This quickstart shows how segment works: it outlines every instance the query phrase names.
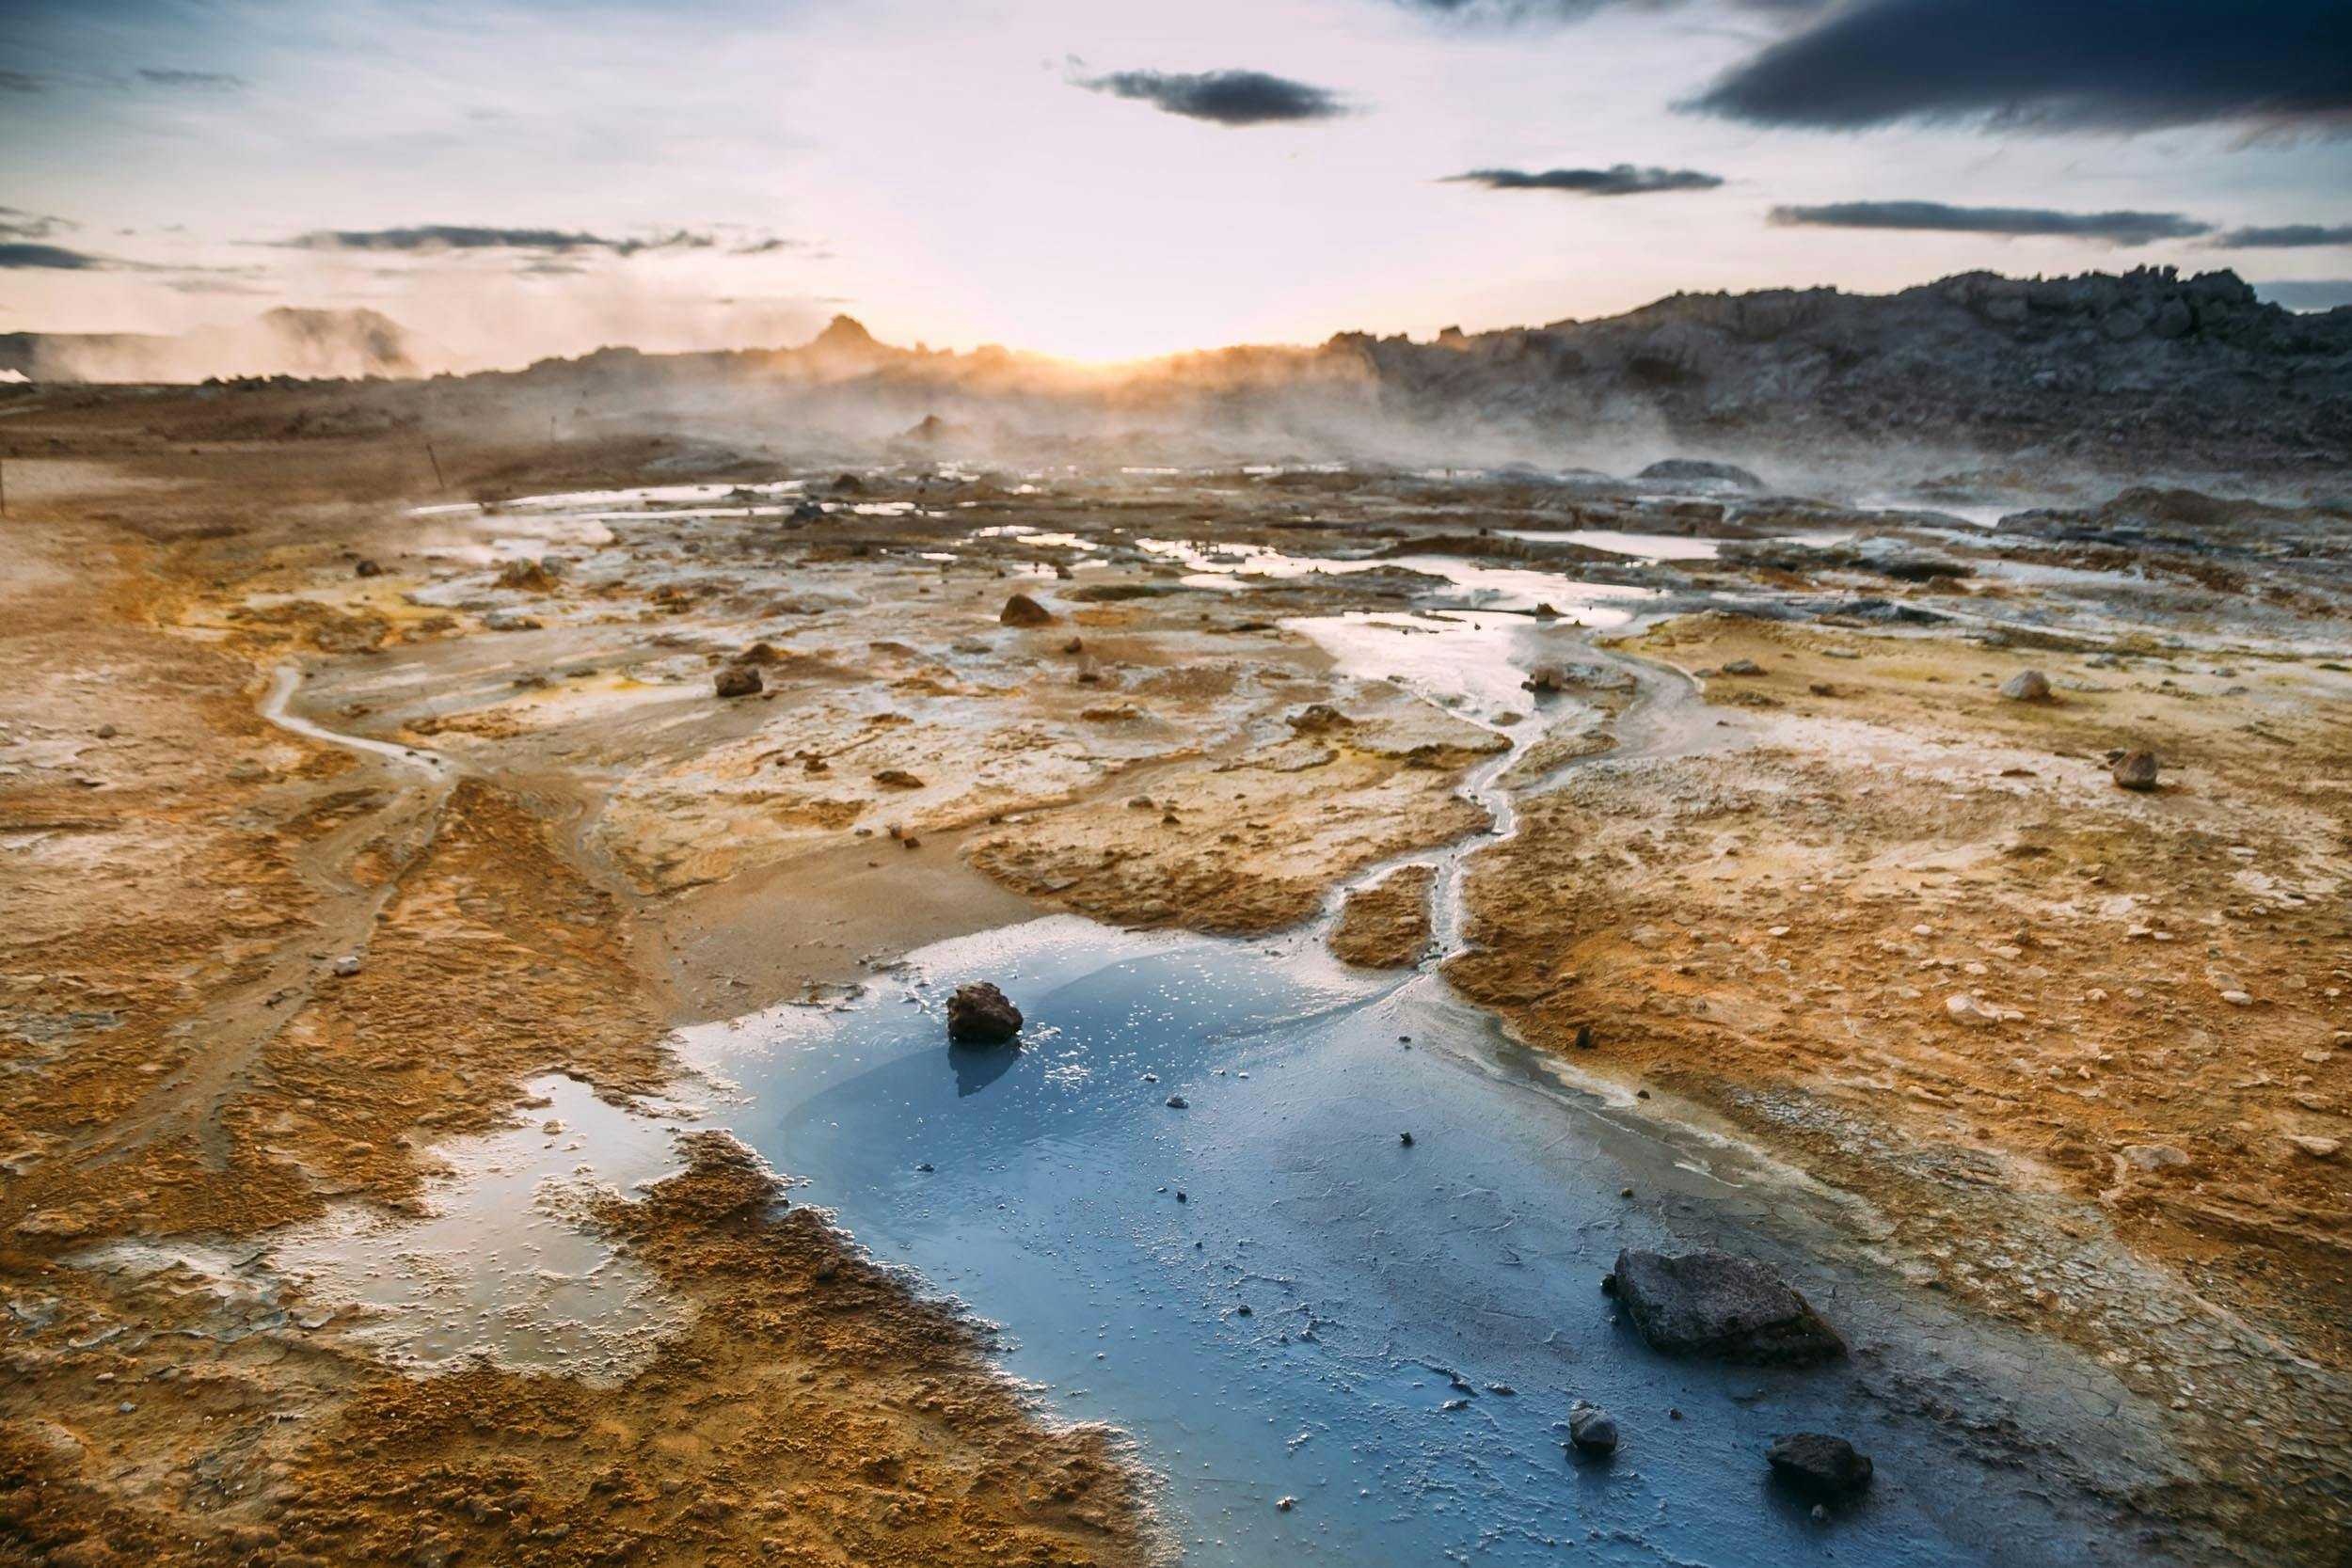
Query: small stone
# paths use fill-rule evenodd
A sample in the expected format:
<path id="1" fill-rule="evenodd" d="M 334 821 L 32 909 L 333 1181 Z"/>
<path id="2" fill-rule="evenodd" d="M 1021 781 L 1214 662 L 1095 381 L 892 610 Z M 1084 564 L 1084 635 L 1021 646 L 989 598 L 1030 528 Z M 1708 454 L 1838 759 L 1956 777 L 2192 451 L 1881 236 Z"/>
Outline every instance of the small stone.
<path id="1" fill-rule="evenodd" d="M 2040 671 L 2029 669 L 2019 673 L 2001 685 L 1999 694 L 2005 699 L 2021 702 L 2046 702 L 2052 697 L 2052 687 L 2046 675 Z"/>
<path id="2" fill-rule="evenodd" d="M 2342 1147 L 2341 1140 L 2329 1137 L 2300 1134 L 2287 1134 L 2285 1141 L 2303 1154 L 2317 1160 L 2330 1160 L 2338 1154 Z"/>
<path id="3" fill-rule="evenodd" d="M 1188 1101 L 1183 1095 L 1170 1095 L 1164 1102 L 1168 1108 L 1182 1109 L 1188 1108 Z"/>
<path id="4" fill-rule="evenodd" d="M 872 774 L 873 781 L 888 787 L 905 789 L 918 789 L 924 787 L 924 781 L 918 777 L 902 769 L 887 768 Z"/>
<path id="5" fill-rule="evenodd" d="M 1025 594 L 1015 594 L 1007 600 L 1000 614 L 1000 624 L 1009 626 L 1024 627 L 1041 626 L 1052 624 L 1057 618 L 1040 603 Z"/>
<path id="6" fill-rule="evenodd" d="M 382 569 L 378 563 L 372 559 L 362 558 L 354 562 L 354 576 L 364 578 L 375 577 L 381 574 Z"/>
<path id="7" fill-rule="evenodd" d="M 1024 1025 L 1024 1016 L 994 984 L 986 982 L 973 982 L 961 985 L 946 1006 L 947 1030 L 951 1040 L 968 1044 L 1000 1044 L 1015 1039 Z"/>
<path id="8" fill-rule="evenodd" d="M 1823 1433 L 1798 1433 L 1778 1437 L 1766 1453 L 1775 1479 L 1807 1496 L 1826 1500 L 1849 1496 L 1868 1486 L 1873 1473 L 1872 1461 L 1857 1452 L 1847 1440 Z"/>
<path id="9" fill-rule="evenodd" d="M 1285 1513 L 1290 1512 L 1296 1506 L 1297 1500 L 1295 1497 L 1286 1496 L 1277 1500 L 1276 1505 L 1278 1510 Z"/>
<path id="10" fill-rule="evenodd" d="M 1955 1022 L 1970 1027 L 1988 1027 L 1997 1025 L 2001 1020 L 2001 1012 L 1966 993 L 1956 993 L 1947 999 L 1946 1007 L 1947 1015 Z"/>
<path id="11" fill-rule="evenodd" d="M 756 695 L 764 689 L 763 678 L 756 668 L 739 664 L 729 664 L 722 669 L 715 678 L 714 689 L 717 696 L 727 699 Z"/>
<path id="12" fill-rule="evenodd" d="M 1756 675 L 1764 673 L 1762 666 L 1753 659 L 1742 657 L 1727 661 L 1722 668 L 1722 673 L 1728 675 Z"/>
<path id="13" fill-rule="evenodd" d="M 1613 1453 L 1619 1445 L 1619 1433 L 1615 1422 L 1605 1409 L 1579 1400 L 1572 1404 L 1568 1419 L 1570 1438 L 1577 1449 L 1588 1455 L 1603 1456 Z"/>
<path id="14" fill-rule="evenodd" d="M 2146 750 L 2134 750 L 2114 762 L 2111 776 L 2118 787 L 2138 791 L 2152 791 L 2157 787 L 2160 763 L 2155 753 Z"/>
<path id="15" fill-rule="evenodd" d="M 1399 1136 L 1401 1145 L 1407 1147 L 1413 1146 L 1415 1139 L 1410 1132 L 1400 1132 Z"/>
<path id="16" fill-rule="evenodd" d="M 332 972 L 336 977 L 348 978 L 356 976 L 362 972 L 362 960 L 357 956 L 345 956 L 333 960 Z"/>

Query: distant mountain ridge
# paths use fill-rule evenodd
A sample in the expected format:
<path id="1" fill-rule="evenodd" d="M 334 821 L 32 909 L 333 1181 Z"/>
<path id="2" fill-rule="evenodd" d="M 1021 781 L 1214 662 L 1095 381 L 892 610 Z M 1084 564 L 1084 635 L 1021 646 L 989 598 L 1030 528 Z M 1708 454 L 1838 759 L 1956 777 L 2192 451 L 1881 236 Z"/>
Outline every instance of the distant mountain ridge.
<path id="1" fill-rule="evenodd" d="M 801 347 L 654 355 L 622 347 L 464 378 L 458 398 L 488 417 L 501 398 L 587 410 L 723 408 L 877 446 L 919 426 L 935 455 L 1035 449 L 1041 439 L 1310 452 L 1395 460 L 1500 461 L 1597 448 L 1702 446 L 1726 451 L 1897 441 L 1965 452 L 2232 467 L 2268 461 L 2306 468 L 2352 464 L 2352 308 L 2301 316 L 2263 301 L 2235 274 L 2143 270 L 2029 280 L 1973 272 L 1879 296 L 1823 288 L 1669 296 L 1620 316 L 1469 334 L 1450 329 L 1430 341 L 1346 332 L 1315 346 L 1238 346 L 1101 370 L 990 346 L 962 353 L 887 345 L 846 315 Z M 416 375 L 436 357 L 394 322 L 373 311 L 274 311 L 225 344 L 198 333 L 182 340 L 34 340 L 26 374 L 106 376 L 109 367 L 216 372 L 202 356 L 230 349 L 292 375 Z M 0 340 L 0 367 L 25 352 L 20 340 Z"/>

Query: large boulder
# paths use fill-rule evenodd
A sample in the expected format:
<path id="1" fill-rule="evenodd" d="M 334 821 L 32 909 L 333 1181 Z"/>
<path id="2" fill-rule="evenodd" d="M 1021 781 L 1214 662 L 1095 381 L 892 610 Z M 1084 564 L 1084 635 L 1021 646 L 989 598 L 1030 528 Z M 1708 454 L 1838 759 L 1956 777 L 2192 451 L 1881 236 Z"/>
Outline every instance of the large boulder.
<path id="1" fill-rule="evenodd" d="M 1811 1499 L 1829 1500 L 1853 1495 L 1867 1486 L 1874 1471 L 1871 1459 L 1858 1453 L 1848 1440 L 1822 1433 L 1799 1433 L 1779 1436 L 1767 1451 L 1767 1458 L 1775 1479 Z"/>
<path id="2" fill-rule="evenodd" d="M 950 1039 L 958 1043 L 990 1045 L 1006 1043 L 1017 1037 L 1024 1024 L 1024 1016 L 994 984 L 986 982 L 961 984 L 946 1004 L 946 1022 Z"/>
<path id="3" fill-rule="evenodd" d="M 1843 1339 L 1797 1292 L 1759 1261 L 1710 1250 L 1677 1256 L 1623 1250 L 1606 1285 L 1613 1290 L 1629 1321 L 1652 1347 L 1665 1354 L 1704 1355 L 1754 1363 L 1804 1363 L 1843 1355 Z"/>

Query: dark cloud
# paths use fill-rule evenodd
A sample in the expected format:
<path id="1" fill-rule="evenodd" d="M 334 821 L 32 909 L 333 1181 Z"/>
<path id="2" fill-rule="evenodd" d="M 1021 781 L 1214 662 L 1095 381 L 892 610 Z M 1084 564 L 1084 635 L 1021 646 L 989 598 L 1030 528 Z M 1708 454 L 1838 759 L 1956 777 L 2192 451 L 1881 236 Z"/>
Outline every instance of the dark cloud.
<path id="1" fill-rule="evenodd" d="M 1394 0 L 1405 8 L 1450 22 L 1469 25 L 1513 25 L 1535 23 L 1574 23 L 1609 8 L 1661 10 L 1677 8 L 1683 0 Z M 1829 0 L 1733 0 L 1744 9 L 1797 15 L 1820 10 Z"/>
<path id="2" fill-rule="evenodd" d="M 1449 182 L 1477 183 L 1492 190 L 1546 190 L 1584 196 L 1610 197 L 1714 189 L 1725 183 L 1722 177 L 1694 170 L 1618 164 L 1604 169 L 1553 169 L 1537 172 L 1510 169 L 1480 169 L 1451 177 Z"/>
<path id="3" fill-rule="evenodd" d="M 2352 128 L 2352 8 L 2338 0 L 1855 0 L 1732 70 L 1690 105 L 1701 111 L 1759 124 L 1851 130 L 1905 120 L 1980 120 L 1995 125 L 2125 131 L 2222 120 L 2289 129 L 2319 123 Z"/>
<path id="4" fill-rule="evenodd" d="M 1770 219 L 1779 225 L 1899 230 L 1979 233 L 2005 236 L 2052 236 L 2097 240 L 2122 246 L 2134 246 L 2166 239 L 2190 238 L 2212 232 L 2212 226 L 2177 214 L 2125 211 L 2074 213 L 2043 209 L 1960 207 L 1922 200 L 1859 200 L 1814 206 L 1774 207 Z"/>
<path id="5" fill-rule="evenodd" d="M 8 207 L 0 207 L 0 240 L 14 241 L 35 241 L 48 239 L 59 232 L 76 229 L 79 225 L 53 215 L 33 214 Z"/>
<path id="6" fill-rule="evenodd" d="M 242 78 L 227 72 L 168 68 L 139 68 L 135 74 L 143 83 L 152 86 L 210 89 L 239 87 L 246 84 Z"/>
<path id="7" fill-rule="evenodd" d="M 2212 242 L 2217 248 L 2293 248 L 2352 245 L 2352 225 L 2333 225 L 2296 224 L 2283 226 L 2241 228 L 2224 232 Z"/>
<path id="8" fill-rule="evenodd" d="M 1121 98 L 1148 103 L 1168 113 L 1232 127 L 1331 119 L 1349 112 L 1337 96 L 1327 89 L 1256 71 L 1225 70 L 1200 73 L 1169 73 L 1152 71 L 1130 71 L 1077 80 L 1078 86 Z"/>
<path id="9" fill-rule="evenodd" d="M 2323 311 L 2352 306 L 2352 279 L 2258 282 L 2252 284 L 2259 298 L 2294 311 Z"/>
<path id="10" fill-rule="evenodd" d="M 107 259 L 60 246 L 35 243 L 0 243 L 0 270 L 54 270 L 64 271 L 104 270 L 115 264 Z"/>
<path id="11" fill-rule="evenodd" d="M 516 250 L 555 255 L 600 252 L 627 258 L 645 251 L 711 248 L 717 242 L 710 236 L 681 230 L 647 237 L 612 237 L 587 232 L 543 229 L 438 225 L 425 225 L 358 230 L 313 230 L 278 244 L 283 247 L 315 251 L 431 254 L 457 251 Z"/>
<path id="12" fill-rule="evenodd" d="M 0 70 L 0 92 L 6 92 L 28 94 L 44 91 L 47 79 L 39 75 L 12 70 Z"/>
<path id="13" fill-rule="evenodd" d="M 751 256 L 771 254 L 784 251 L 803 248 L 801 243 L 773 236 L 770 236 L 742 243 L 731 247 L 728 254 L 739 256 Z"/>

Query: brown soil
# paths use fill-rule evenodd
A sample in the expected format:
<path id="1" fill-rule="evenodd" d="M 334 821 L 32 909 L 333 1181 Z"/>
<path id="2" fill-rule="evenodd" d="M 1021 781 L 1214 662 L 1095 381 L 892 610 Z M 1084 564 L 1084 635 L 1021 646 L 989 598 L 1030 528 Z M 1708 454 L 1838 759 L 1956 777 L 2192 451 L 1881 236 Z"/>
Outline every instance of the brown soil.
<path id="1" fill-rule="evenodd" d="M 2150 657 L 2114 668 L 2076 655 L 2003 651 L 1928 634 L 1896 638 L 1701 616 L 1667 624 L 1627 650 L 1704 673 L 1747 658 L 1760 674 L 1709 674 L 1695 733 L 1733 726 L 1732 751 L 1585 762 L 1522 803 L 1520 834 L 1474 856 L 1468 886 L 1472 947 L 1446 966 L 1454 983 L 1584 1069 L 1674 1100 L 1871 1199 L 1916 1278 L 2120 1357 L 2225 1466 L 2270 1500 L 2228 1524 L 2275 1541 L 2338 1528 L 2346 1514 L 2344 1455 L 2314 1460 L 2313 1434 L 2340 1418 L 2352 1355 L 2352 1168 L 2337 1146 L 2352 1135 L 2351 836 L 2343 783 L 2352 766 L 2352 674 L 2317 660 L 2275 660 L 2214 673 L 2212 659 Z M 2165 757 L 2164 787 L 2137 795 L 2109 782 L 2106 753 L 2146 744 Z M 2312 1374 L 2211 1354 L 2249 1330 L 2294 1342 Z M 2006 702 L 1994 689 L 2026 667 L 2051 673 L 2057 701 Z M 1974 998 L 1995 1017 L 1958 1018 L 1953 997 Z"/>
<path id="2" fill-rule="evenodd" d="M 1435 869 L 1422 864 L 1399 867 L 1370 886 L 1351 889 L 1327 942 L 1332 953 L 1346 962 L 1369 968 L 1387 969 L 1411 967 L 1427 953 L 1432 933 L 1429 903 Z"/>

